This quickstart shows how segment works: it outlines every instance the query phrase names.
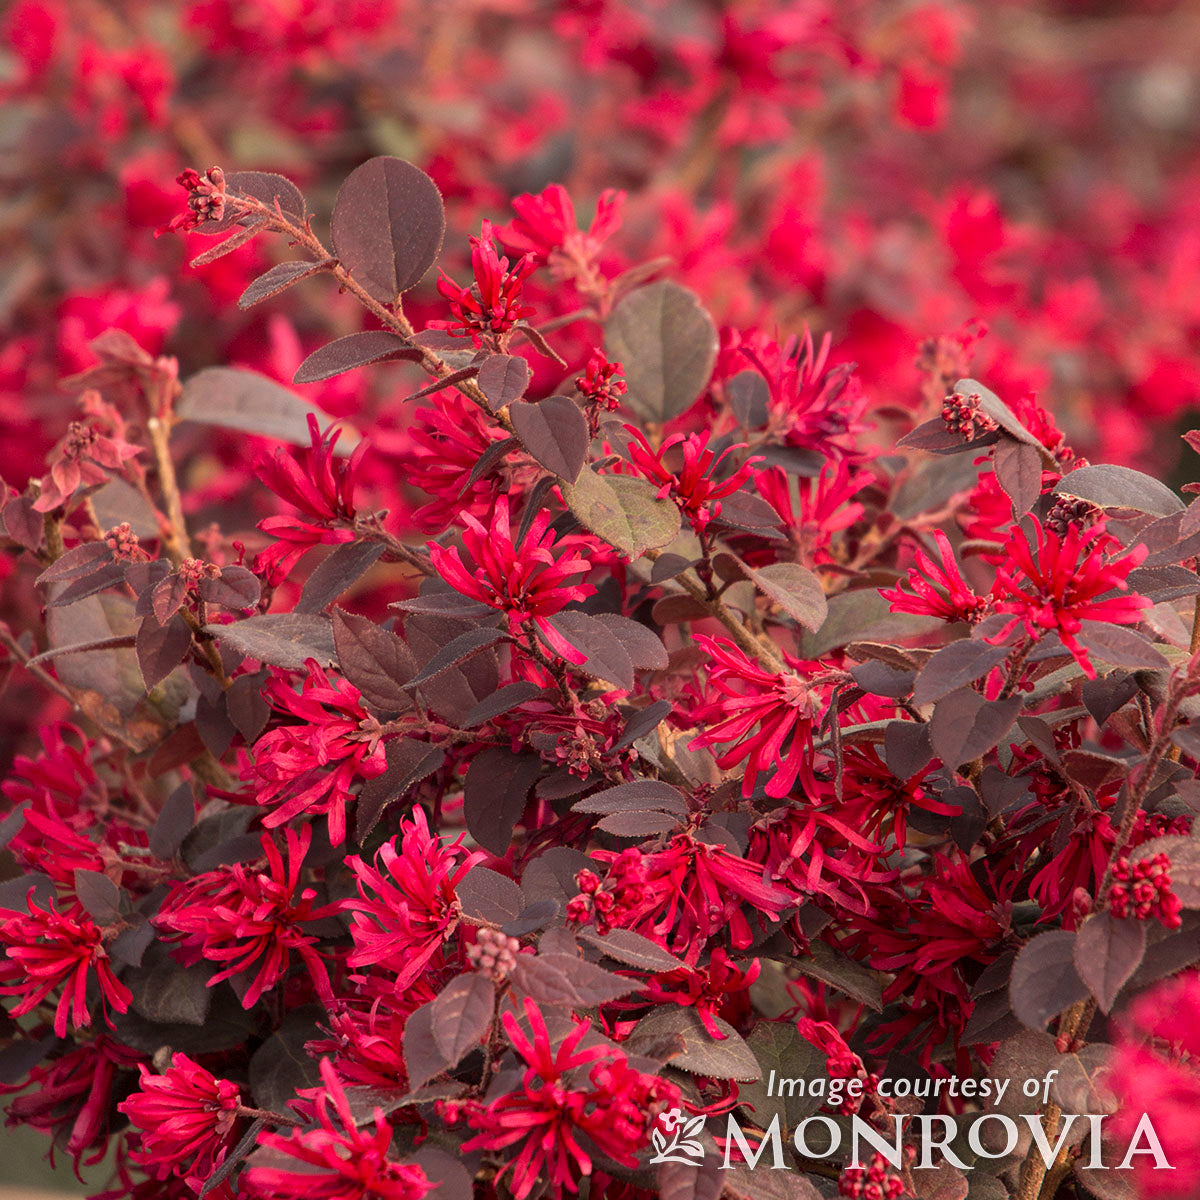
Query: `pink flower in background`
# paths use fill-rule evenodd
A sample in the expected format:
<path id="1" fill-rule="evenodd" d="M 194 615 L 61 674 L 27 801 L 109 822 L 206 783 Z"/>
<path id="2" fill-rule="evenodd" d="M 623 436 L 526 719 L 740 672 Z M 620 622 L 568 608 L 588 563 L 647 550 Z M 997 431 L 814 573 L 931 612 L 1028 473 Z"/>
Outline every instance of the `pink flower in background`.
<path id="1" fill-rule="evenodd" d="M 620 228 L 626 193 L 608 188 L 598 198 L 595 217 L 587 230 L 580 229 L 573 204 L 565 188 L 553 183 L 539 194 L 522 194 L 511 200 L 516 219 L 497 231 L 502 243 L 515 251 L 530 255 L 537 262 L 548 262 L 555 278 L 586 279 L 597 260 L 601 247 Z"/>
<path id="2" fill-rule="evenodd" d="M 1146 1113 L 1172 1170 L 1156 1170 L 1151 1155 L 1135 1155 L 1131 1161 L 1138 1195 L 1148 1200 L 1191 1200 L 1200 1188 L 1200 1130 L 1194 1117 L 1200 1103 L 1200 977 L 1193 971 L 1142 994 L 1125 1013 L 1116 1050 L 1106 1080 L 1121 1106 L 1111 1120 L 1119 1141 L 1127 1143 Z"/>
<path id="3" fill-rule="evenodd" d="M 110 1114 L 118 1073 L 138 1065 L 144 1060 L 144 1054 L 123 1045 L 104 1034 L 98 1034 L 93 1040 L 84 1042 L 49 1062 L 34 1068 L 27 1083 L 2 1089 L 9 1092 L 25 1086 L 26 1093 L 10 1101 L 7 1107 L 8 1124 L 23 1123 L 46 1134 L 73 1156 L 77 1174 L 81 1165 L 91 1165 L 103 1158 L 109 1147 Z M 94 1151 L 92 1158 L 84 1158 L 89 1150 Z"/>
<path id="4" fill-rule="evenodd" d="M 140 1147 L 133 1157 L 159 1179 L 175 1174 L 203 1183 L 224 1160 L 237 1119 L 241 1100 L 237 1084 L 216 1077 L 183 1053 L 173 1054 L 170 1067 L 159 1075 L 140 1064 L 141 1087 L 117 1106 L 140 1132 Z"/>

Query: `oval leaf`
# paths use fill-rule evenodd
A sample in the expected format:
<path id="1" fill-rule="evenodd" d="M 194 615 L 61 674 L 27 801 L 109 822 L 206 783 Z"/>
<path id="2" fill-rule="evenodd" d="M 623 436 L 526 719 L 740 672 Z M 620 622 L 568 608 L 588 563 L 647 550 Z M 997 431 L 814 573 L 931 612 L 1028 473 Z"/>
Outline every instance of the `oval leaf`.
<path id="1" fill-rule="evenodd" d="M 608 359 L 624 363 L 627 386 L 626 406 L 645 420 L 663 424 L 690 408 L 710 381 L 719 343 L 715 325 L 692 291 L 672 281 L 662 280 L 630 292 L 616 307 L 605 326 L 605 342 Z"/>
<path id="2" fill-rule="evenodd" d="M 343 266 L 374 299 L 388 304 L 419 282 L 439 255 L 445 230 L 445 214 L 441 196 L 431 177 L 414 165 L 397 157 L 381 156 L 367 161 L 351 173 L 338 192 L 332 215 L 331 232 L 334 249 Z"/>

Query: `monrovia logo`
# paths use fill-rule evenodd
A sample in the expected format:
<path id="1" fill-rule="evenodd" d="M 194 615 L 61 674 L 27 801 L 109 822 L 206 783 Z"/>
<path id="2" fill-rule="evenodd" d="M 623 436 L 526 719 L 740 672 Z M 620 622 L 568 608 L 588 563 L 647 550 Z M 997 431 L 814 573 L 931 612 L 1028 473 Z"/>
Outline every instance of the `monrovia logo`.
<path id="1" fill-rule="evenodd" d="M 652 1130 L 652 1140 L 656 1153 L 649 1161 L 653 1164 L 672 1162 L 688 1165 L 698 1165 L 703 1162 L 705 1151 L 703 1145 L 695 1139 L 704 1128 L 706 1119 L 703 1114 L 691 1118 L 680 1109 L 674 1108 L 660 1114 L 657 1121 L 671 1136 L 670 1142 L 660 1129 Z"/>
<path id="2" fill-rule="evenodd" d="M 848 1167 L 863 1168 L 862 1154 L 881 1154 L 893 1168 L 902 1165 L 904 1122 L 911 1120 L 916 1129 L 918 1159 L 913 1165 L 923 1169 L 935 1167 L 934 1152 L 959 1169 L 970 1170 L 974 1164 L 962 1161 L 950 1146 L 958 1134 L 959 1118 L 940 1114 L 911 1116 L 893 1115 L 894 1128 L 892 1140 L 872 1124 L 856 1115 L 850 1118 L 850 1145 L 843 1150 L 843 1127 L 829 1116 L 811 1116 L 799 1123 L 792 1134 L 797 1151 L 808 1159 L 821 1159 L 850 1151 Z M 1090 1158 L 1082 1165 L 1089 1169 L 1110 1169 L 1101 1156 L 1104 1115 L 1065 1114 L 1054 1142 L 1049 1141 L 1039 1115 L 1022 1115 L 1020 1119 L 1029 1129 L 1036 1151 L 1049 1168 L 1064 1147 L 1083 1137 L 1090 1140 Z M 697 1166 L 704 1162 L 705 1150 L 698 1138 L 705 1128 L 706 1118 L 702 1115 L 692 1117 L 676 1107 L 661 1114 L 651 1138 L 656 1152 L 649 1164 L 671 1162 Z M 751 1170 L 768 1154 L 771 1169 L 787 1169 L 778 1113 L 760 1136 L 756 1131 L 753 1143 L 730 1113 L 725 1134 L 722 1169 L 730 1169 L 742 1162 Z M 1015 1152 L 1021 1132 L 1017 1120 L 997 1112 L 966 1115 L 968 1147 L 980 1159 L 1001 1159 Z M 1143 1113 L 1116 1169 L 1132 1170 L 1135 1155 L 1151 1155 L 1155 1170 L 1175 1169 L 1167 1160 L 1148 1113 Z M 988 1123 L 994 1122 L 1002 1136 L 1002 1146 L 981 1141 Z M 731 1163 L 731 1153 L 736 1146 L 740 1158 Z M 1087 1131 L 1074 1123 L 1087 1122 Z"/>

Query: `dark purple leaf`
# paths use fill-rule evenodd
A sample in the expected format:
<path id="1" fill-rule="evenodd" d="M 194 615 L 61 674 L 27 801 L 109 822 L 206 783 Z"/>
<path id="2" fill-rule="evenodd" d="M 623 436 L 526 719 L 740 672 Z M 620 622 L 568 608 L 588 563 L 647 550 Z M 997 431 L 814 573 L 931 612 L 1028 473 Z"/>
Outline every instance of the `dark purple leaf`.
<path id="1" fill-rule="evenodd" d="M 456 1157 L 426 1142 L 407 1160 L 420 1166 L 428 1179 L 436 1186 L 432 1194 L 439 1200 L 473 1200 L 474 1194 L 473 1176 Z"/>
<path id="2" fill-rule="evenodd" d="M 244 675 L 234 679 L 226 694 L 226 709 L 230 720 L 247 745 L 252 745 L 262 733 L 270 716 L 270 706 L 261 693 L 266 680 L 264 673 L 257 673 L 252 675 Z"/>
<path id="3" fill-rule="evenodd" d="M 549 622 L 567 642 L 586 655 L 586 661 L 575 668 L 594 678 L 610 683 L 626 691 L 632 691 L 635 682 L 634 665 L 622 641 L 602 621 L 583 612 L 566 610 L 548 618 Z"/>
<path id="4" fill-rule="evenodd" d="M 319 1022 L 324 1014 L 315 1006 L 305 1006 L 291 1010 L 284 1018 L 283 1024 L 262 1043 L 249 1060 L 249 1083 L 256 1107 L 287 1114 L 289 1103 L 296 1099 L 299 1090 L 316 1086 L 321 1083 L 318 1063 L 305 1049 L 306 1043 L 320 1036 Z"/>
<path id="5" fill-rule="evenodd" d="M 810 956 L 796 959 L 794 966 L 804 974 L 833 986 L 853 999 L 877 1012 L 883 1012 L 883 981 L 879 973 L 834 950 L 824 943 L 815 941 L 810 945 Z"/>
<path id="6" fill-rule="evenodd" d="M 683 1049 L 670 1057 L 670 1066 L 698 1075 L 749 1082 L 760 1080 L 761 1070 L 753 1053 L 738 1033 L 720 1017 L 711 1018 L 722 1039 L 715 1039 L 705 1028 L 694 1008 L 671 1005 L 654 1009 L 638 1022 L 629 1038 L 629 1043 L 659 1043 L 675 1037 L 683 1038 Z"/>
<path id="7" fill-rule="evenodd" d="M 499 685 L 499 660 L 494 648 L 488 647 L 430 680 L 419 691 L 428 708 L 456 725 L 483 699 L 495 692 Z M 420 615 L 409 617 L 405 624 L 405 637 L 417 661 L 429 661 L 443 647 L 455 637 L 475 626 L 476 622 Z"/>
<path id="8" fill-rule="evenodd" d="M 319 262 L 295 261 L 278 264 L 253 280 L 238 299 L 238 308 L 245 310 L 279 294 L 301 280 L 330 269 L 334 260 L 324 260 Z"/>
<path id="9" fill-rule="evenodd" d="M 757 570 L 738 560 L 746 574 L 767 597 L 807 629 L 816 632 L 824 622 L 828 611 L 826 598 L 819 580 L 811 571 L 795 562 L 784 562 L 769 564 Z"/>
<path id="10" fill-rule="evenodd" d="M 155 946 L 142 966 L 130 970 L 122 977 L 132 994 L 131 1007 L 136 1013 L 150 1021 L 163 1024 L 203 1025 L 209 1013 L 213 992 L 207 986 L 208 977 L 214 972 L 211 964 L 202 963 L 182 968 L 161 946 Z"/>
<path id="11" fill-rule="evenodd" d="M 1110 911 L 1092 914 L 1077 930 L 1073 950 L 1074 966 L 1079 976 L 1094 996 L 1102 1012 L 1108 1014 L 1112 1009 L 1118 995 L 1141 963 L 1146 947 L 1146 924 L 1135 919 L 1115 917 Z"/>
<path id="12" fill-rule="evenodd" d="M 331 232 L 333 245 L 342 265 L 374 299 L 388 304 L 419 282 L 438 257 L 445 230 L 445 216 L 441 195 L 430 177 L 414 165 L 397 157 L 381 156 L 370 159 L 352 172 L 338 192 L 332 215 Z"/>
<path id="13" fill-rule="evenodd" d="M 366 782 L 361 788 L 357 802 L 356 829 L 358 840 L 363 841 L 371 832 L 388 806 L 401 798 L 413 786 L 440 768 L 446 759 L 443 748 L 409 738 L 391 738 L 385 744 L 387 767 L 383 774 Z"/>
<path id="14" fill-rule="evenodd" d="M 640 669 L 665 670 L 669 663 L 667 651 L 660 638 L 647 626 L 635 620 L 613 613 L 594 613 L 592 618 L 607 627 L 612 634 L 618 638 L 635 667 Z"/>
<path id="15" fill-rule="evenodd" d="M 432 1002 L 431 1017 L 432 1034 L 441 1055 L 449 1067 L 457 1065 L 468 1051 L 479 1044 L 486 1035 L 492 1020 L 495 998 L 495 986 L 488 977 L 478 972 L 469 972 L 452 978 Z"/>
<path id="16" fill-rule="evenodd" d="M 229 717 L 223 695 L 215 698 L 201 694 L 197 701 L 195 715 L 195 725 L 205 746 L 214 758 L 220 759 L 230 747 L 237 731 Z"/>
<path id="17" fill-rule="evenodd" d="M 640 981 L 611 973 L 585 960 L 564 954 L 547 953 L 534 956 L 520 954 L 509 978 L 514 988 L 534 999 L 539 1005 L 562 1006 L 578 1010 L 595 1007 L 633 992 L 641 986 Z"/>
<path id="18" fill-rule="evenodd" d="M 519 916 L 501 926 L 501 932 L 512 937 L 520 937 L 536 930 L 545 928 L 549 923 L 557 918 L 562 906 L 555 899 L 541 899 L 523 909 Z"/>
<path id="19" fill-rule="evenodd" d="M 457 887 L 457 895 L 462 907 L 464 917 L 477 923 L 501 926 L 518 918 L 524 907 L 521 889 L 513 880 L 487 867 L 476 866 L 465 875 Z"/>
<path id="20" fill-rule="evenodd" d="M 572 398 L 555 395 L 535 403 L 516 401 L 510 405 L 509 415 L 514 431 L 528 453 L 542 466 L 570 484 L 577 480 L 586 460 L 588 448 L 591 440 L 586 417 Z"/>
<path id="21" fill-rule="evenodd" d="M 1169 665 L 1166 659 L 1153 645 L 1145 635 L 1131 629 L 1098 621 L 1084 619 L 1081 623 L 1082 629 L 1077 638 L 1081 645 L 1092 655 L 1113 666 L 1134 669 L 1142 668 L 1163 669 Z"/>
<path id="22" fill-rule="evenodd" d="M 199 586 L 199 594 L 204 601 L 234 610 L 243 610 L 257 607 L 261 594 L 261 583 L 257 576 L 243 566 L 225 566 L 215 579 L 204 579 Z"/>
<path id="23" fill-rule="evenodd" d="M 112 925 L 121 920 L 121 892 L 119 887 L 103 873 L 82 869 L 75 869 L 73 885 L 76 896 L 89 915 L 100 925 Z"/>
<path id="24" fill-rule="evenodd" d="M 1043 1030 L 1051 1019 L 1078 1002 L 1088 999 L 1089 990 L 1079 977 L 1073 962 L 1076 933 L 1064 930 L 1057 930 L 1040 934 L 1020 949 L 1014 962 L 1009 988 L 1010 1001 L 1014 1014 L 1028 1029 Z"/>
<path id="25" fill-rule="evenodd" d="M 1008 656 L 1009 648 L 964 638 L 944 646 L 929 658 L 918 674 L 912 697 L 914 705 L 926 705 L 940 700 L 951 693 L 985 676 Z"/>
<path id="26" fill-rule="evenodd" d="M 301 613 L 314 613 L 321 612 L 351 587 L 378 561 L 385 548 L 383 541 L 359 540 L 340 544 L 319 564 L 306 581 L 294 611 Z"/>
<path id="27" fill-rule="evenodd" d="M 676 577 L 693 565 L 694 561 L 676 554 L 666 553 L 655 559 L 651 572 L 651 583 L 660 584 Z"/>
<path id="28" fill-rule="evenodd" d="M 149 834 L 149 849 L 157 858 L 172 859 L 179 851 L 185 838 L 195 823 L 195 801 L 191 786 L 186 783 L 176 788 L 166 800 Z"/>
<path id="29" fill-rule="evenodd" d="M 37 655 L 32 656 L 28 661 L 31 666 L 46 661 L 63 658 L 73 655 L 103 650 L 127 648 L 135 645 L 135 637 L 127 635 L 117 635 L 65 645 L 53 646 Z"/>
<path id="30" fill-rule="evenodd" d="M 439 650 L 407 684 L 408 689 L 418 688 L 482 650 L 510 637 L 505 629 L 477 628 L 468 630 L 454 638 Z"/>
<path id="31" fill-rule="evenodd" d="M 129 966 L 136 967 L 141 965 L 146 953 L 156 937 L 156 929 L 141 913 L 133 915 L 130 919 L 133 923 L 107 944 L 108 953 L 115 960 Z"/>
<path id="32" fill-rule="evenodd" d="M 312 658 L 324 667 L 338 660 L 330 622 L 317 614 L 279 613 L 257 615 L 229 624 L 208 624 L 204 631 L 244 656 L 272 665 L 295 670 L 303 670 L 306 659 Z"/>
<path id="33" fill-rule="evenodd" d="M 98 566 L 94 571 L 77 578 L 63 586 L 54 588 L 46 602 L 48 607 L 58 607 L 68 605 L 114 587 L 121 586 L 125 580 L 125 569 L 120 563 L 110 562 Z"/>
<path id="34" fill-rule="evenodd" d="M 285 216 L 294 220 L 302 220 L 307 210 L 303 196 L 295 184 L 283 176 L 277 174 L 257 171 L 230 172 L 226 177 L 226 189 L 229 193 L 257 200 L 274 213 L 277 203 Z M 219 222 L 204 222 L 196 228 L 196 232 L 206 235 L 217 235 L 244 223 L 263 219 L 260 214 L 250 214 L 239 219 L 232 212 Z"/>
<path id="35" fill-rule="evenodd" d="M 405 1023 L 403 1033 L 403 1055 L 410 1089 L 418 1087 L 448 1068 L 450 1064 L 445 1060 L 433 1035 L 433 1006 L 436 1001 L 429 1001 L 414 1010 Z"/>
<path id="36" fill-rule="evenodd" d="M 1012 503 L 1015 517 L 1019 518 L 1032 509 L 1041 493 L 1042 479 L 1042 454 L 1037 447 L 1026 442 L 1002 438 L 994 450 L 993 465 L 997 481 Z"/>
<path id="37" fill-rule="evenodd" d="M 152 617 L 143 618 L 138 629 L 135 645 L 139 665 L 147 691 L 151 690 L 182 662 L 192 644 L 191 630 L 186 621 L 177 613 L 165 625 L 161 625 Z"/>
<path id="38" fill-rule="evenodd" d="M 399 637 L 365 617 L 335 609 L 333 613 L 333 636 L 341 671 L 370 704 L 387 711 L 404 711 L 411 707 L 412 699 L 406 688 L 409 680 L 416 674 L 417 666 L 412 651 Z"/>
<path id="39" fill-rule="evenodd" d="M 502 687 L 496 692 L 476 705 L 464 720 L 463 727 L 469 729 L 486 723 L 522 704 L 543 694 L 544 689 L 529 681 L 518 681 Z"/>
<path id="40" fill-rule="evenodd" d="M 11 1086 L 26 1083 L 31 1072 L 59 1042 L 58 1037 L 51 1032 L 41 1039 L 24 1038 L 11 1043 L 0 1050 L 0 1083 Z"/>
<path id="41" fill-rule="evenodd" d="M 1012 726 L 1022 707 L 1022 699 L 1016 695 L 1005 700 L 989 701 L 973 690 L 962 689 L 949 695 L 938 702 L 929 725 L 933 751 L 949 767 L 956 768 L 983 755 L 996 746 Z"/>
<path id="42" fill-rule="evenodd" d="M 259 1134 L 268 1127 L 268 1118 L 258 1117 L 252 1121 L 239 1141 L 223 1160 L 218 1168 L 202 1184 L 198 1193 L 200 1200 L 225 1183 L 239 1166 L 257 1146 Z"/>
<path id="43" fill-rule="evenodd" d="M 148 598 L 149 613 L 162 625 L 166 624 L 181 608 L 187 596 L 187 582 L 177 571 L 173 571 L 151 588 L 148 593 L 144 592 L 139 597 L 138 609 L 139 615 L 146 606 L 142 601 Z"/>
<path id="44" fill-rule="evenodd" d="M 733 528 L 750 531 L 773 540 L 782 540 L 782 535 L 776 532 L 782 523 L 779 514 L 768 502 L 745 487 L 720 500 L 720 512 L 714 519 L 719 524 Z"/>
<path id="45" fill-rule="evenodd" d="M 510 452 L 518 447 L 520 443 L 517 438 L 506 438 L 497 441 L 493 441 L 476 462 L 463 487 L 464 493 L 478 480 L 486 477 L 501 464 Z"/>
<path id="46" fill-rule="evenodd" d="M 680 824 L 679 819 L 663 812 L 653 811 L 636 811 L 611 814 L 597 822 L 596 828 L 604 832 L 615 836 L 640 840 L 678 828 Z"/>
<path id="47" fill-rule="evenodd" d="M 960 433 L 950 430 L 943 419 L 939 416 L 923 422 L 898 440 L 897 447 L 923 450 L 935 453 L 958 453 L 974 447 L 972 443 L 965 441 Z"/>
<path id="48" fill-rule="evenodd" d="M 897 699 L 909 695 L 913 688 L 915 673 L 911 667 L 896 668 L 884 662 L 873 660 L 850 668 L 850 673 L 855 682 L 864 693 Z"/>
<path id="49" fill-rule="evenodd" d="M 404 403 L 415 401 L 472 378 L 477 374 L 478 368 L 473 364 L 469 364 L 439 376 L 430 382 L 404 398 Z"/>
<path id="50" fill-rule="evenodd" d="M 33 872 L 0 882 L 0 911 L 28 913 L 28 901 L 31 890 L 34 901 L 43 908 L 50 899 L 56 896 L 55 885 L 49 877 L 39 872 Z"/>
<path id="51" fill-rule="evenodd" d="M 113 552 L 105 542 L 88 542 L 75 547 L 63 554 L 35 579 L 37 586 L 54 582 L 69 582 L 90 575 L 99 567 L 113 562 Z"/>
<path id="52" fill-rule="evenodd" d="M 530 369 L 525 359 L 516 355 L 501 355 L 497 354 L 487 358 L 480 368 L 477 383 L 487 400 L 492 411 L 496 412 L 520 399 L 528 386 L 531 376 Z"/>
<path id="53" fill-rule="evenodd" d="M 679 790 L 662 781 L 643 779 L 605 789 L 581 800 L 572 806 L 572 811 L 604 815 L 620 812 L 643 811 L 664 811 L 680 817 L 686 816 L 688 811 L 685 800 Z"/>
<path id="54" fill-rule="evenodd" d="M 631 716 L 622 731 L 620 738 L 612 745 L 611 750 L 615 752 L 633 744 L 637 740 L 651 733 L 671 711 L 672 705 L 668 700 L 659 700 Z"/>
<path id="55" fill-rule="evenodd" d="M 749 369 L 738 373 L 725 386 L 730 406 L 740 425 L 751 430 L 761 429 L 767 424 L 769 413 L 768 407 L 770 395 L 766 380 L 757 370 Z"/>
<path id="56" fill-rule="evenodd" d="M 662 280 L 629 292 L 617 305 L 605 325 L 605 344 L 609 360 L 623 363 L 628 392 L 623 402 L 643 420 L 664 424 L 690 408 L 708 384 L 716 358 L 718 340 L 715 325 L 693 292 L 672 281 Z"/>
<path id="57" fill-rule="evenodd" d="M 185 381 L 177 409 L 178 419 L 204 423 L 272 438 L 305 447 L 312 445 L 307 419 L 310 413 L 316 414 L 322 425 L 329 424 L 329 418 L 288 389 L 265 376 L 250 370 L 227 367 L 207 367 Z M 353 430 L 343 426 L 343 434 L 335 450 L 338 455 L 349 455 L 360 438 Z"/>
<path id="58" fill-rule="evenodd" d="M 1159 516 L 1168 516 L 1182 509 L 1183 504 L 1173 491 L 1156 479 L 1132 468 L 1110 464 L 1098 464 L 1081 467 L 1065 475 L 1053 489 L 1056 494 L 1078 497 L 1102 508 L 1127 509 Z"/>
<path id="59" fill-rule="evenodd" d="M 32 552 L 36 552 L 40 547 L 44 538 L 45 522 L 42 514 L 33 508 L 33 500 L 27 496 L 21 495 L 9 499 L 0 515 L 6 532 L 15 542 Z"/>
<path id="60" fill-rule="evenodd" d="M 1053 731 L 1047 722 L 1042 718 L 1034 716 L 1024 715 L 1018 718 L 1018 724 L 1025 737 L 1055 766 L 1061 768 L 1062 762 L 1055 743 Z"/>
<path id="61" fill-rule="evenodd" d="M 596 947 L 609 957 L 624 964 L 641 970 L 658 973 L 667 972 L 685 967 L 685 963 L 655 942 L 631 930 L 615 928 L 604 935 L 587 926 L 581 926 L 577 935 L 580 940 Z"/>
<path id="62" fill-rule="evenodd" d="M 192 268 L 204 266 L 216 261 L 251 241 L 267 228 L 268 220 L 261 214 L 253 216 L 247 216 L 238 223 L 243 226 L 236 233 L 192 258 L 188 265 Z M 214 233 L 218 231 L 214 228 L 199 230 L 205 233 Z"/>
<path id="63" fill-rule="evenodd" d="M 369 330 L 341 337 L 311 353 L 297 369 L 292 382 L 299 384 L 320 382 L 359 367 L 382 361 L 421 360 L 421 352 L 398 335 L 384 330 Z"/>
<path id="64" fill-rule="evenodd" d="M 898 719 L 889 722 L 885 729 L 884 758 L 889 770 L 900 780 L 906 781 L 918 775 L 929 763 L 933 756 L 933 751 L 929 736 L 929 728 L 927 724 Z"/>
<path id="65" fill-rule="evenodd" d="M 524 811 L 530 790 L 542 767 L 541 757 L 531 754 L 515 754 L 506 747 L 487 747 L 475 755 L 468 768 L 464 788 L 463 815 L 471 835 L 480 845 L 498 856 L 503 856 L 510 846 L 514 827 Z"/>
<path id="66" fill-rule="evenodd" d="M 494 615 L 495 610 L 486 605 L 469 599 L 454 591 L 430 591 L 413 598 L 392 603 L 389 607 L 406 613 L 463 618 L 487 617 Z"/>
<path id="67" fill-rule="evenodd" d="M 1081 697 L 1086 708 L 1098 725 L 1103 726 L 1109 718 L 1127 704 L 1138 692 L 1136 678 L 1120 669 L 1094 679 L 1084 681 L 1081 687 Z"/>
<path id="68" fill-rule="evenodd" d="M 1150 568 L 1143 567 L 1131 571 L 1126 580 L 1131 590 L 1150 599 L 1155 604 L 1164 603 L 1200 592 L 1200 578 L 1192 571 L 1180 566 L 1167 565 Z"/>

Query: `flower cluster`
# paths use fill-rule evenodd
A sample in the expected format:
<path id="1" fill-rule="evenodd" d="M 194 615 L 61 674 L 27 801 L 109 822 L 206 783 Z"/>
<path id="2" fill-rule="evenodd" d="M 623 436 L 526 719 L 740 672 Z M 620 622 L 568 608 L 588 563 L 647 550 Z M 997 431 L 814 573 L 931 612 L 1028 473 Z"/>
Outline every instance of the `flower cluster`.
<path id="1" fill-rule="evenodd" d="M 1131 917 L 1138 920 L 1156 919 L 1169 929 L 1179 929 L 1182 924 L 1182 902 L 1172 890 L 1171 859 L 1165 852 L 1131 863 L 1128 857 L 1122 856 L 1113 863 L 1109 900 L 1112 913 L 1119 918 Z"/>

